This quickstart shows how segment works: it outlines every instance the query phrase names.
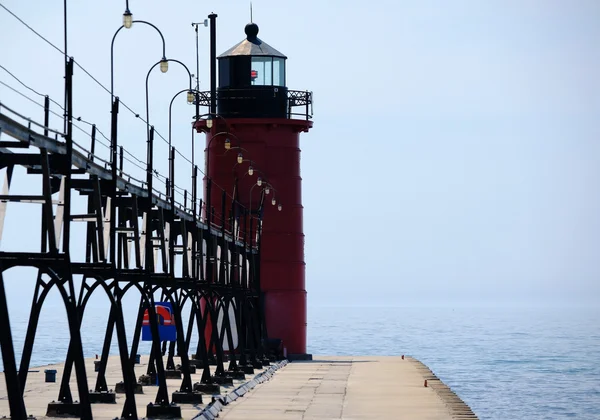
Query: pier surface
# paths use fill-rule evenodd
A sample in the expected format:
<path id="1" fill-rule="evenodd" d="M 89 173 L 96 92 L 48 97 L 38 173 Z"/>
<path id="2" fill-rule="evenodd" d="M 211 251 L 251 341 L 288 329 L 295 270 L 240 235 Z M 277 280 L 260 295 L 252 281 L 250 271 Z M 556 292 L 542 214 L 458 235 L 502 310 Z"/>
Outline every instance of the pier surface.
<path id="1" fill-rule="evenodd" d="M 57 401 L 64 367 L 63 363 L 40 367 L 31 368 L 28 375 L 24 395 L 24 399 L 28 415 L 33 415 L 37 420 L 44 419 L 54 419 L 58 417 L 46 417 L 48 402 Z M 116 394 L 116 404 L 92 404 L 92 411 L 94 420 L 112 420 L 120 417 L 125 399 L 125 394 Z M 146 407 L 150 402 L 154 403 L 158 388 L 157 386 L 143 386 L 143 394 L 135 394 L 138 419 L 146 418 Z M 114 389 L 116 384 L 123 380 L 120 363 L 119 356 L 109 356 L 106 371 L 106 381 L 109 389 Z M 204 407 L 211 402 L 211 395 L 203 395 L 203 404 L 180 404 L 183 419 L 190 419 L 196 416 Z M 10 416 L 6 385 L 4 374 L 0 372 L 0 416 Z M 85 359 L 88 387 L 90 389 L 95 389 L 96 375 L 94 371 L 94 359 Z M 135 365 L 135 373 L 137 378 L 146 373 L 149 359 L 148 355 L 142 355 L 140 364 Z M 173 392 L 178 391 L 181 385 L 182 379 L 166 379 L 170 399 Z M 56 383 L 46 383 L 44 370 L 51 369 L 57 370 Z M 224 395 L 246 381 L 234 380 L 233 385 L 221 385 L 221 394 L 214 395 Z M 73 371 L 70 383 L 73 400 L 79 400 L 75 373 Z M 192 384 L 200 381 L 202 370 L 198 369 L 196 374 L 192 374 Z M 175 356 L 175 363 L 179 363 L 179 358 Z M 246 375 L 249 379 L 254 375 Z M 163 361 L 166 365 L 166 356 Z M 210 366 L 213 371 L 216 367 Z M 257 369 L 256 374 L 262 371 Z"/>
<path id="2" fill-rule="evenodd" d="M 356 420 L 361 419 L 399 419 L 424 420 L 477 419 L 471 410 L 423 364 L 412 358 L 369 356 L 354 357 L 318 356 L 312 361 L 291 363 L 276 372 L 270 380 L 259 385 L 228 405 L 224 406 L 218 418 L 229 420 L 275 419 L 279 420 L 340 419 Z M 48 403 L 57 399 L 63 365 L 53 365 L 30 369 L 24 396 L 28 414 L 33 415 L 38 419 L 49 419 L 45 416 Z M 120 418 L 125 394 L 117 394 L 117 404 L 92 404 L 93 418 L 99 420 Z M 154 400 L 157 390 L 156 386 L 143 386 L 144 394 L 135 394 L 139 419 L 146 416 L 146 405 Z M 111 356 L 107 365 L 106 379 L 110 389 L 122 379 L 118 357 Z M 211 395 L 206 395 L 202 405 L 180 404 L 183 418 L 191 419 L 199 414 L 211 400 Z M 10 416 L 4 375 L 0 372 L 0 416 Z M 85 359 L 89 388 L 93 388 L 95 383 L 93 359 Z M 57 369 L 57 383 L 45 383 L 44 378 L 44 369 Z M 252 379 L 255 375 L 247 375 L 246 381 L 235 381 L 233 386 L 222 387 L 221 396 L 225 396 L 236 387 Z M 146 372 L 148 357 L 143 355 L 141 364 L 136 366 L 136 378 Z M 167 379 L 169 394 L 179 389 L 182 380 Z M 74 400 L 78 399 L 74 373 L 71 378 L 71 388 Z M 192 383 L 200 380 L 200 371 L 192 376 Z M 427 378 L 428 386 L 423 385 Z"/>
<path id="3" fill-rule="evenodd" d="M 307 420 L 312 419 L 399 419 L 424 420 L 477 419 L 471 410 L 424 365 L 412 358 L 390 357 L 333 357 L 319 356 L 310 362 L 294 362 L 277 372 L 273 378 L 224 408 L 219 418 L 228 420 L 249 419 Z M 428 387 L 424 386 L 424 380 L 428 378 Z"/>

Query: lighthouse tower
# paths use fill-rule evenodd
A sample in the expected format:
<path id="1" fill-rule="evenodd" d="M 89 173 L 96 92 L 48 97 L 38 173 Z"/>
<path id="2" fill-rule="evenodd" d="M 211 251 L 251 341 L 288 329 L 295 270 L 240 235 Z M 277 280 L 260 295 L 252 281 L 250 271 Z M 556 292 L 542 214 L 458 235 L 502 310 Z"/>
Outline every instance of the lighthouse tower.
<path id="1" fill-rule="evenodd" d="M 312 93 L 289 90 L 286 85 L 286 56 L 257 37 L 260 28 L 251 22 L 245 28 L 246 38 L 218 57 L 218 88 L 216 94 L 217 114 L 209 124 L 203 119 L 196 123 L 197 130 L 206 132 L 207 143 L 208 177 L 226 191 L 234 191 L 236 200 L 252 212 L 256 223 L 262 223 L 262 233 L 260 245 L 260 288 L 263 293 L 264 311 L 268 338 L 280 338 L 288 354 L 301 357 L 306 354 L 306 305 L 303 214 L 301 187 L 299 135 L 311 128 Z M 222 191 L 211 187 L 210 198 L 213 203 L 221 203 Z M 224 149 L 225 136 L 229 138 L 229 150 Z M 243 163 L 238 163 L 238 154 L 243 156 Z M 219 133 L 231 133 L 217 138 Z"/>

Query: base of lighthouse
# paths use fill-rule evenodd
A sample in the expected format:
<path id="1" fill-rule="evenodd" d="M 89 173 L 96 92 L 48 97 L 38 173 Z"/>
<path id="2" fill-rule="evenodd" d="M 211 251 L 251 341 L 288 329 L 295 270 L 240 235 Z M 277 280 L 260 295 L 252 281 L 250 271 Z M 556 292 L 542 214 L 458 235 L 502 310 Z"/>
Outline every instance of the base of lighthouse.
<path id="1" fill-rule="evenodd" d="M 271 290 L 264 293 L 264 306 L 268 336 L 273 338 L 284 337 L 288 339 L 283 341 L 284 353 L 289 360 L 312 360 L 312 354 L 292 352 L 298 349 L 306 349 L 306 330 L 307 326 L 306 322 L 307 310 L 306 301 L 307 295 L 306 291 L 288 290 Z"/>

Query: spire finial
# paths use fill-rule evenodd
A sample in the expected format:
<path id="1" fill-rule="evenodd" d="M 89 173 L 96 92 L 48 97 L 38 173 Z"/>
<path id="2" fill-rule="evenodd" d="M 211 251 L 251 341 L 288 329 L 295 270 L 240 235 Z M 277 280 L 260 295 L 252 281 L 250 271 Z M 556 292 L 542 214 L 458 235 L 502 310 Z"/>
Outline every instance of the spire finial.
<path id="1" fill-rule="evenodd" d="M 253 17 L 252 2 L 250 2 L 250 20 L 252 24 L 253 22 Z"/>

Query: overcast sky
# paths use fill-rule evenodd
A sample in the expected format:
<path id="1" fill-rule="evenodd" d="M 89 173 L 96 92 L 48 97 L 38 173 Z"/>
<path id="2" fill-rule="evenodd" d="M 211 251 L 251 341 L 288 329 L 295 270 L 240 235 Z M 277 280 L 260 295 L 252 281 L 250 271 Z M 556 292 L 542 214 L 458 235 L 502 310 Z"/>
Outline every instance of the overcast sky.
<path id="1" fill-rule="evenodd" d="M 302 135 L 302 171 L 309 305 L 538 305 L 543 304 L 592 305 L 600 300 L 600 34 L 600 2 L 578 0 L 396 1 L 310 0 L 296 1 L 254 0 L 254 21 L 260 25 L 259 37 L 288 56 L 288 87 L 315 92 L 315 123 L 313 131 Z M 167 57 L 181 60 L 195 73 L 195 37 L 190 22 L 203 20 L 212 10 L 218 14 L 218 52 L 223 52 L 244 38 L 243 26 L 249 21 L 249 2 L 226 0 L 217 2 L 130 0 L 133 17 L 154 23 L 165 35 Z M 37 90 L 61 101 L 63 85 L 63 57 L 0 8 L 0 64 Z M 121 22 L 125 1 L 95 2 L 70 1 L 69 54 L 106 86 L 110 84 L 110 40 Z M 115 48 L 115 93 L 139 114 L 144 114 L 144 80 L 149 67 L 162 57 L 160 39 L 151 29 L 138 25 L 118 36 Z M 0 0 L 7 7 L 55 44 L 63 49 L 62 1 L 52 0 L 36 1 Z M 108 136 L 110 97 L 80 70 L 75 71 L 75 114 L 95 123 Z M 150 105 L 152 123 L 166 136 L 168 103 L 175 92 L 188 86 L 184 72 L 173 64 L 168 74 L 152 73 Z M 145 160 L 145 126 L 123 109 L 120 115 L 120 143 Z M 189 123 L 194 111 L 182 98 L 174 105 L 173 136 L 176 147 L 189 151 Z M 41 111 L 0 84 L 0 101 L 41 120 Z M 200 27 L 201 89 L 208 89 L 208 28 Z M 6 249 L 7 237 L 26 236 L 26 226 L 8 225 L 1 248 Z M 166 172 L 165 144 L 156 149 L 158 170 Z M 16 214 L 9 204 L 9 222 L 30 210 L 20 205 Z M 197 162 L 201 164 L 204 138 L 198 137 Z M 0 81 L 19 87 L 1 68 Z M 24 285 L 9 284 L 13 296 Z M 37 233 L 33 234 L 30 244 L 37 245 Z M 24 192 L 29 186 L 16 183 Z"/>

